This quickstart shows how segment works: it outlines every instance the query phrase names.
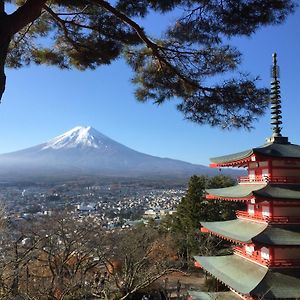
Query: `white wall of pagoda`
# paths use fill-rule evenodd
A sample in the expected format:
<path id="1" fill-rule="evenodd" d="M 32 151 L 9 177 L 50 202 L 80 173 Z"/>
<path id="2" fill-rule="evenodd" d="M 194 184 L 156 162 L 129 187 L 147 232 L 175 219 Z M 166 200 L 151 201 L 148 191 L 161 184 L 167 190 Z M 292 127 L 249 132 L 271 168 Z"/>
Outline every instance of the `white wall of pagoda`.
<path id="1" fill-rule="evenodd" d="M 284 182 L 290 178 L 293 182 L 297 177 L 300 184 L 300 161 L 292 160 L 264 160 L 262 161 L 248 162 L 248 181 L 244 179 L 242 182 L 248 182 L 252 183 L 265 181 Z"/>
<path id="2" fill-rule="evenodd" d="M 255 201 L 250 201 L 246 203 L 247 208 L 245 212 L 241 211 L 236 212 L 239 218 L 248 218 L 260 222 L 271 222 L 287 224 L 286 223 L 296 224 L 300 224 L 300 203 L 296 201 L 292 202 L 264 201 L 255 202 Z"/>
<path id="3" fill-rule="evenodd" d="M 261 246 L 253 244 L 247 244 L 240 247 L 235 247 L 235 252 L 240 255 L 244 256 L 249 259 L 253 261 L 262 265 L 268 266 L 279 267 L 291 267 L 300 265 L 300 247 L 296 247 L 291 246 L 287 247 L 273 246 Z"/>

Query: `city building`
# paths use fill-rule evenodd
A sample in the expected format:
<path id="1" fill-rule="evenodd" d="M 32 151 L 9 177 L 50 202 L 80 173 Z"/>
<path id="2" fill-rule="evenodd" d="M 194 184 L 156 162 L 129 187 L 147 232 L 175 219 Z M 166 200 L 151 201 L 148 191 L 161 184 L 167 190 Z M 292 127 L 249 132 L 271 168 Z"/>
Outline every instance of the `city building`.
<path id="1" fill-rule="evenodd" d="M 202 256 L 195 256 L 195 265 L 202 268 L 229 288 L 231 292 L 214 293 L 190 292 L 190 300 L 217 299 L 300 299 L 300 146 L 290 143 L 287 137 L 281 135 L 281 110 L 280 87 L 276 54 L 273 55 L 271 94 L 272 135 L 263 146 L 258 147 L 238 153 L 211 159 L 213 167 L 242 167 L 248 169 L 248 175 L 240 178 L 238 184 L 227 188 L 207 190 L 207 200 L 232 201 L 243 201 L 248 209 L 244 211 L 237 211 L 235 220 L 219 222 L 201 222 L 201 231 L 209 233 L 230 241 L 235 245 L 231 255 L 206 257 Z"/>

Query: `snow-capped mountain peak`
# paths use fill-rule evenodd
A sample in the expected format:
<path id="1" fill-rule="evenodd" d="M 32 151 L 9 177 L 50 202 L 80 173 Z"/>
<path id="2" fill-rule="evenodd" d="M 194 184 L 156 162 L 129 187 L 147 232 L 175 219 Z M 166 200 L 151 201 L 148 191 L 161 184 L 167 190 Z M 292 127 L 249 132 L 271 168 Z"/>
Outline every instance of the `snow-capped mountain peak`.
<path id="1" fill-rule="evenodd" d="M 82 126 L 77 126 L 63 134 L 56 137 L 45 144 L 42 150 L 51 149 L 74 148 L 78 147 L 99 148 L 103 145 L 103 140 L 108 138 L 90 126 L 86 127 Z"/>
<path id="2" fill-rule="evenodd" d="M 167 158 L 162 158 L 153 156 L 136 151 L 104 135 L 91 127 L 78 126 L 54 138 L 48 142 L 14 152 L 0 155 L 0 179 L 3 176 L 23 176 L 27 178 L 30 174 L 33 176 L 71 176 L 77 175 L 118 176 L 138 176 L 155 175 L 188 176 L 195 174 L 211 173 L 212 171 L 205 167 Z"/>

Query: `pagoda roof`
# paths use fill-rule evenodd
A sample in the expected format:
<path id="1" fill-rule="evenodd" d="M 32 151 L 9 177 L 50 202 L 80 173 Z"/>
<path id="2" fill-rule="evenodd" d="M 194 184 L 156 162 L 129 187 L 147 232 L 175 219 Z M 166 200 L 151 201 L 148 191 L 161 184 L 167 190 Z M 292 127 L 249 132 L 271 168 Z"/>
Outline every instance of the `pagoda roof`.
<path id="1" fill-rule="evenodd" d="M 217 300 L 215 299 L 230 300 L 241 299 L 240 297 L 236 295 L 232 292 L 204 292 L 192 291 L 188 291 L 189 296 L 193 299 L 191 300 Z"/>
<path id="2" fill-rule="evenodd" d="M 243 243 L 252 243 L 253 238 L 258 235 L 266 229 L 268 225 L 267 223 L 260 223 L 248 221 L 237 219 L 228 221 L 208 222 L 201 222 L 202 226 L 212 232 L 218 235 L 228 238 L 232 240 L 239 241 Z"/>
<path id="3" fill-rule="evenodd" d="M 269 269 L 236 255 L 229 255 L 227 256 L 207 257 L 195 256 L 194 259 L 207 271 L 213 276 L 234 290 L 244 295 L 249 295 L 253 297 L 263 297 L 263 299 L 295 299 L 300 297 L 300 269 Z"/>
<path id="4" fill-rule="evenodd" d="M 267 185 L 265 184 L 239 184 L 237 185 L 223 188 L 211 189 L 206 189 L 206 192 L 210 195 L 215 196 L 215 198 L 240 198 L 251 197 L 253 192 L 254 191 L 259 190 L 265 187 Z"/>
<path id="5" fill-rule="evenodd" d="M 273 184 L 267 183 L 269 184 L 240 184 L 233 186 L 224 188 L 214 189 L 207 189 L 206 191 L 210 196 L 211 198 L 220 199 L 231 199 L 250 198 L 254 196 L 259 197 L 276 199 L 287 200 L 300 200 L 300 185 L 286 184 Z"/>
<path id="6" fill-rule="evenodd" d="M 257 190 L 253 191 L 253 195 L 255 196 L 259 196 L 267 198 L 275 198 L 295 200 L 296 199 L 300 199 L 300 185 L 296 185 L 290 184 L 291 185 L 285 184 L 269 184 L 264 187 L 264 188 Z"/>
<path id="7" fill-rule="evenodd" d="M 209 222 L 201 222 L 202 226 L 210 231 L 215 234 L 229 239 L 243 243 L 252 243 L 254 242 L 266 245 L 278 245 L 285 246 L 287 245 L 300 246 L 300 227 L 297 225 L 269 225 L 266 223 L 261 223 L 239 219 L 227 221 Z"/>
<path id="8" fill-rule="evenodd" d="M 253 238 L 253 241 L 256 242 L 271 245 L 279 245 L 286 246 L 284 245 L 295 246 L 299 246 L 300 244 L 300 230 L 299 225 L 289 225 L 285 224 L 283 225 L 270 225 L 262 232 L 257 236 Z"/>
<path id="9" fill-rule="evenodd" d="M 210 159 L 213 165 L 220 166 L 229 164 L 235 162 L 242 162 L 248 159 L 253 155 L 258 155 L 270 157 L 300 159 L 300 145 L 292 144 L 287 142 L 285 143 L 271 142 L 273 143 L 267 143 L 261 146 L 240 152 L 228 155 L 216 157 Z"/>

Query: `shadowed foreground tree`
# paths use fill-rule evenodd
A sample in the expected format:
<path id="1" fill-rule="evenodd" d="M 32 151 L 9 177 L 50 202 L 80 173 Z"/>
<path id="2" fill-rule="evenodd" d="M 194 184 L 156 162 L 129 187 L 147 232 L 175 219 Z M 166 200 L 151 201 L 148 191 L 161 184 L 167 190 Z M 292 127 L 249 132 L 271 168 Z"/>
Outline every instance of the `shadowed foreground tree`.
<path id="1" fill-rule="evenodd" d="M 54 65 L 64 68 L 93 69 L 104 64 L 108 64 L 123 55 L 134 72 L 133 82 L 137 85 L 136 96 L 139 101 L 153 101 L 159 104 L 169 99 L 177 98 L 181 100 L 178 107 L 185 117 L 200 124 L 208 124 L 224 128 L 237 127 L 250 127 L 252 120 L 263 113 L 268 101 L 268 90 L 256 87 L 256 78 L 246 75 L 238 75 L 237 71 L 241 58 L 241 53 L 235 48 L 227 44 L 228 39 L 235 36 L 249 36 L 262 26 L 282 23 L 290 13 L 294 11 L 297 1 L 289 0 L 151 0 L 118 0 L 114 1 L 94 0 L 1 0 L 0 5 L 0 99 L 5 89 L 4 66 L 16 68 L 32 63 Z M 156 37 L 150 37 L 143 28 L 143 19 L 152 13 L 156 13 L 165 16 L 171 14 L 174 22 Z M 226 81 L 211 80 L 231 72 L 235 73 L 234 77 L 226 76 Z M 6 14 L 6 4 L 11 2 L 9 9 L 12 13 Z M 212 85 L 207 82 L 217 82 Z"/>
<path id="2" fill-rule="evenodd" d="M 213 177 L 199 176 L 192 176 L 190 179 L 187 192 L 177 207 L 177 213 L 166 219 L 164 226 L 165 226 L 172 232 L 181 256 L 184 260 L 189 261 L 192 255 L 207 254 L 205 255 L 214 253 L 217 249 L 221 249 L 220 245 L 222 241 L 215 237 L 200 233 L 199 230 L 201 226 L 200 221 L 218 221 L 231 219 L 235 219 L 235 210 L 242 207 L 240 203 L 233 203 L 210 200 L 205 200 L 205 188 L 218 188 L 231 186 L 237 183 L 229 176 L 218 175 Z"/>
<path id="3" fill-rule="evenodd" d="M 91 292 L 93 283 L 93 275 L 98 269 L 100 265 L 100 261 L 96 254 L 100 252 L 100 247 L 105 236 L 102 230 L 95 223 L 87 221 L 76 221 L 67 215 L 57 215 L 59 216 L 33 221 L 23 221 L 22 224 L 11 225 L 5 236 L 2 233 L 1 246 L 2 255 L 0 260 L 1 276 L 1 284 L 0 289 L 3 299 L 60 299 L 80 297 Z"/>
<path id="4" fill-rule="evenodd" d="M 112 235 L 110 244 L 119 246 L 109 249 L 109 253 L 105 254 L 107 270 L 111 274 L 106 287 L 110 287 L 109 282 L 114 282 L 113 287 L 117 288 L 119 299 L 140 299 L 136 296 L 142 291 L 151 287 L 151 285 L 163 276 L 180 270 L 181 266 L 177 259 L 175 245 L 169 234 L 162 234 L 158 229 L 151 227 L 139 226 L 128 231 L 122 231 L 117 234 Z"/>
<path id="5" fill-rule="evenodd" d="M 33 221 L 23 221 L 19 224 L 11 224 L 8 230 L 2 230 L 0 242 L 1 253 L 0 260 L 0 299 L 29 299 L 36 300 L 51 299 L 55 300 L 103 298 L 108 299 L 136 299 L 135 296 L 150 286 L 163 275 L 178 271 L 174 244 L 168 235 L 161 235 L 156 228 L 141 227 L 128 230 L 105 231 L 93 218 L 79 219 L 71 214 L 62 213 L 57 215 Z"/>

